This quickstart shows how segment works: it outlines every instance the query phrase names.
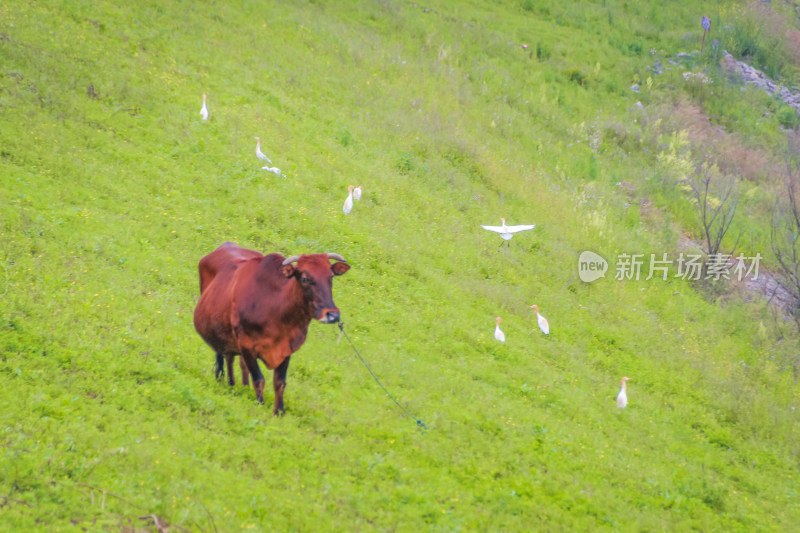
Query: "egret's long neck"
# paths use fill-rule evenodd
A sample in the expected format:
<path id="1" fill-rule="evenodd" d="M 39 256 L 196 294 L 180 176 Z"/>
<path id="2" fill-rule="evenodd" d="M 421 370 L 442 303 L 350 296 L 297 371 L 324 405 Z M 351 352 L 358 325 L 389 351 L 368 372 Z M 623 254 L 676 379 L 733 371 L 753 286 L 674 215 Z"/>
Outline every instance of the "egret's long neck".
<path id="1" fill-rule="evenodd" d="M 621 382 L 621 391 L 626 392 L 626 382 L 627 381 L 623 380 Z"/>

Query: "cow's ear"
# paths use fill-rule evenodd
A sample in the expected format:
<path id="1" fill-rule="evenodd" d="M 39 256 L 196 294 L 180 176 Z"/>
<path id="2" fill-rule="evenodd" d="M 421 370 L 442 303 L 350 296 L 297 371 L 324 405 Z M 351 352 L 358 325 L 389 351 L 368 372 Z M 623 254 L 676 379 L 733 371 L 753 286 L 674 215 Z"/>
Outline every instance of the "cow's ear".
<path id="1" fill-rule="evenodd" d="M 350 265 L 344 262 L 337 262 L 332 265 L 331 269 L 335 275 L 341 275 L 345 273 L 350 269 Z"/>
<path id="2" fill-rule="evenodd" d="M 291 278 L 294 274 L 295 273 L 295 269 L 293 265 L 289 264 L 281 266 L 281 270 L 282 274 L 287 278 Z"/>

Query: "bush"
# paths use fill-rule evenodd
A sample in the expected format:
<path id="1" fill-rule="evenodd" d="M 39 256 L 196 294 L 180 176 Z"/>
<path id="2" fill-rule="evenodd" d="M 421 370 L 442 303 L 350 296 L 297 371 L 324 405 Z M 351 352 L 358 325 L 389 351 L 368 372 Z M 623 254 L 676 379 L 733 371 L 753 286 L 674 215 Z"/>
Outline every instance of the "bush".
<path id="1" fill-rule="evenodd" d="M 571 68 L 566 73 L 567 77 L 570 81 L 582 86 L 586 83 L 586 76 L 579 69 Z"/>
<path id="2" fill-rule="evenodd" d="M 787 105 L 782 105 L 776 113 L 776 118 L 781 126 L 785 128 L 795 130 L 800 124 L 800 120 L 795 109 Z"/>

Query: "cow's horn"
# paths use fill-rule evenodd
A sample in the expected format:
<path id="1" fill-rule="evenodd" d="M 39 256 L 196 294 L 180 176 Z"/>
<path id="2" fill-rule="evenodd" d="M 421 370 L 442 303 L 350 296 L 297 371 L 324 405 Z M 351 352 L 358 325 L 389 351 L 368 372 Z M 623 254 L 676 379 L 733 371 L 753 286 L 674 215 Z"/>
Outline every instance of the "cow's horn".
<path id="1" fill-rule="evenodd" d="M 295 255 L 285 259 L 282 263 L 282 266 L 284 266 L 297 261 L 300 257 L 299 255 Z"/>
<path id="2" fill-rule="evenodd" d="M 341 256 L 341 255 L 334 253 L 327 253 L 328 258 L 330 259 L 334 259 L 340 261 L 346 262 L 346 259 Z"/>

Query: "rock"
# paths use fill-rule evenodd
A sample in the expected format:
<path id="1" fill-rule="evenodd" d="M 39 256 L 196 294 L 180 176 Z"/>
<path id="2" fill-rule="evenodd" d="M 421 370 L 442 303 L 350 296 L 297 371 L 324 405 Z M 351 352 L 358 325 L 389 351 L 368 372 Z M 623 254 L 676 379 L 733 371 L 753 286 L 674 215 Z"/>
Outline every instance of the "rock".
<path id="1" fill-rule="evenodd" d="M 753 85 L 771 95 L 779 97 L 784 103 L 797 110 L 800 110 L 800 94 L 793 93 L 786 87 L 772 80 L 762 72 L 743 62 L 735 60 L 731 55 L 726 53 L 721 60 L 721 64 L 724 70 L 741 78 L 747 84 Z"/>
<path id="2" fill-rule="evenodd" d="M 663 67 L 658 59 L 656 59 L 652 69 L 655 74 L 659 74 L 663 73 Z"/>

